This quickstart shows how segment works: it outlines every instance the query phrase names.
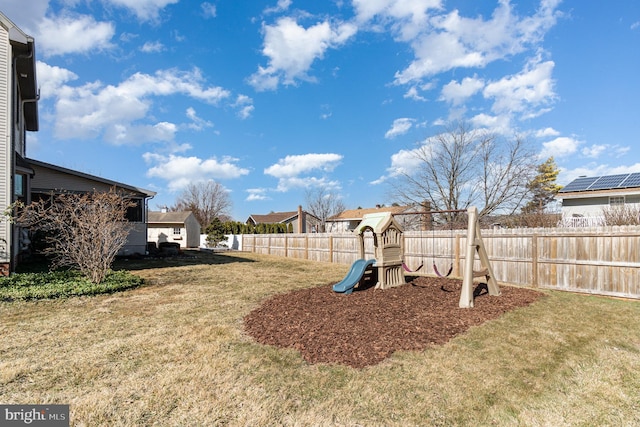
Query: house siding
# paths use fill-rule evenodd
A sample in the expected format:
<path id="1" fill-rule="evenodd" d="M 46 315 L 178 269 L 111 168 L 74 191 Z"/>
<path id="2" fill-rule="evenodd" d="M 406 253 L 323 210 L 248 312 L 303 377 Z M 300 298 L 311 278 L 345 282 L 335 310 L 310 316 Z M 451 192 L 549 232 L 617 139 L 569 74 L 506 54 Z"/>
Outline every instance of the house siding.
<path id="1" fill-rule="evenodd" d="M 35 175 L 31 182 L 32 192 L 49 192 L 53 189 L 63 189 L 69 191 L 87 192 L 96 191 L 109 191 L 113 186 L 106 183 L 99 182 L 85 178 L 64 173 L 60 171 L 42 167 L 38 165 L 32 164 Z"/>
<path id="2" fill-rule="evenodd" d="M 0 165 L 4 165 L 0 170 L 0 209 L 4 210 L 12 201 L 11 176 L 13 172 L 13 162 L 11 138 L 11 108 L 12 104 L 11 89 L 12 72 L 11 61 L 11 51 L 8 32 L 4 27 L 0 25 Z M 10 263 L 10 249 L 12 242 L 12 227 L 5 218 L 0 218 L 0 264 L 6 264 Z"/>
<path id="3" fill-rule="evenodd" d="M 603 216 L 603 210 L 608 208 L 610 205 L 610 197 L 625 197 L 625 205 L 630 206 L 640 206 L 640 195 L 634 194 L 626 194 L 617 192 L 595 197 L 569 198 L 562 199 L 562 213 L 564 217 L 580 216 L 589 217 Z"/>
<path id="4" fill-rule="evenodd" d="M 34 163 L 30 163 L 35 175 L 31 181 L 31 193 L 49 193 L 56 190 L 61 191 L 78 192 L 82 193 L 95 191 L 102 192 L 107 192 L 113 188 L 120 189 L 122 188 L 116 184 L 102 182 L 52 169 Z M 145 254 L 147 249 L 147 238 L 146 209 L 143 204 L 142 222 L 131 222 L 132 226 L 127 237 L 127 244 L 122 248 L 117 255 Z M 124 189 L 125 193 L 132 193 L 132 198 L 142 199 L 143 195 Z"/>

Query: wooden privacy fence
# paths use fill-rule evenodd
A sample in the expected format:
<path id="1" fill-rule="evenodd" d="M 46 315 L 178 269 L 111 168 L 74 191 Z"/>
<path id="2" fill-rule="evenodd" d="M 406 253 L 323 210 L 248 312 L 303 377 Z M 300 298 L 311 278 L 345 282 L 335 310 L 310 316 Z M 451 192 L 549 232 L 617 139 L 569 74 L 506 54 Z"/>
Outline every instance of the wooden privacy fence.
<path id="1" fill-rule="evenodd" d="M 560 228 L 482 230 L 482 236 L 496 279 L 500 282 L 534 287 L 630 298 L 640 298 L 640 226 L 625 226 L 618 227 Z M 323 234 L 292 234 L 242 235 L 242 247 L 244 251 L 325 262 L 351 264 L 358 258 L 357 238 L 349 233 Z M 437 265 L 439 271 L 447 271 L 453 265 L 452 277 L 461 277 L 465 259 L 466 230 L 449 231 L 409 231 L 404 233 L 405 263 L 412 269 L 424 264 L 420 272 L 433 274 L 433 263 Z M 365 235 L 365 250 L 367 258 L 374 258 L 373 237 Z"/>

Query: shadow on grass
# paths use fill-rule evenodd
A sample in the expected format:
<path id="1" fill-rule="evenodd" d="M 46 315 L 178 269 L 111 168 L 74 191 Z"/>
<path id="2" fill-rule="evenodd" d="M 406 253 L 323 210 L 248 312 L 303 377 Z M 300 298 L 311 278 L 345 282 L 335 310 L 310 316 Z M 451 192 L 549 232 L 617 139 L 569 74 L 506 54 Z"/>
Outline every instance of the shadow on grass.
<path id="1" fill-rule="evenodd" d="M 215 252 L 195 250 L 182 250 L 180 254 L 168 256 L 146 256 L 124 257 L 118 257 L 113 264 L 113 270 L 129 270 L 131 271 L 158 268 L 175 267 L 195 265 L 218 265 L 234 263 L 239 263 L 256 262 L 252 260 L 236 256 L 231 252 Z"/>
<path id="2" fill-rule="evenodd" d="M 194 249 L 192 250 L 183 250 L 179 255 L 163 256 L 141 256 L 117 257 L 112 266 L 112 270 L 126 270 L 130 271 L 160 268 L 196 265 L 218 265 L 234 263 L 256 262 L 249 259 L 234 256 L 232 252 L 228 252 L 216 253 Z M 34 256 L 29 259 L 21 262 L 16 269 L 16 273 L 44 273 L 49 272 L 49 260 L 42 256 Z"/>

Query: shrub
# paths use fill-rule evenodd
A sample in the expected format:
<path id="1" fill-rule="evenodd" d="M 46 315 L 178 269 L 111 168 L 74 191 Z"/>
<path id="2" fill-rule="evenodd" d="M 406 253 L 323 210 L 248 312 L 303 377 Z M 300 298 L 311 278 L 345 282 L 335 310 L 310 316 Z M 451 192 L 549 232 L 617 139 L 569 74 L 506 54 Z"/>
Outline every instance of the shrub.
<path id="1" fill-rule="evenodd" d="M 49 198 L 36 201 L 26 206 L 17 206 L 18 212 L 14 219 L 17 224 L 43 236 L 45 244 L 42 252 L 52 257 L 52 268 L 71 266 L 78 269 L 92 282 L 98 284 L 102 282 L 119 250 L 126 244 L 131 224 L 126 221 L 125 216 L 127 209 L 134 206 L 133 202 L 112 189 L 108 192 L 95 192 L 82 194 L 68 193 L 53 195 Z"/>
<path id="2" fill-rule="evenodd" d="M 116 292 L 140 286 L 143 282 L 143 279 L 126 271 L 109 271 L 100 284 L 93 283 L 80 272 L 75 270 L 55 271 L 43 273 L 17 273 L 7 277 L 0 277 L 0 300 L 8 301 L 13 300 L 46 299 L 85 295 L 93 295 Z"/>

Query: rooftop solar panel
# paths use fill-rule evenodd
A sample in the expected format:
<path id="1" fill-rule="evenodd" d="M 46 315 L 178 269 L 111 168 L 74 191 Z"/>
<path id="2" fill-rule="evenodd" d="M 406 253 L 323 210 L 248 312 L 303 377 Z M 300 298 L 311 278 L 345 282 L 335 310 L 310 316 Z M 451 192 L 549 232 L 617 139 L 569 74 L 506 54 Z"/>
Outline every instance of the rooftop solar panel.
<path id="1" fill-rule="evenodd" d="M 587 188 L 590 190 L 609 189 L 616 188 L 624 181 L 624 179 L 628 177 L 628 174 L 619 174 L 617 175 L 613 175 L 603 176 L 598 179 L 590 186 Z"/>
<path id="2" fill-rule="evenodd" d="M 594 182 L 601 177 L 581 177 L 583 178 L 578 178 L 571 182 L 560 191 L 561 192 L 583 191 L 588 189 L 590 185 L 594 183 Z"/>
<path id="3" fill-rule="evenodd" d="M 632 173 L 622 182 L 620 186 L 626 188 L 631 187 L 635 187 L 640 186 L 640 173 Z"/>

